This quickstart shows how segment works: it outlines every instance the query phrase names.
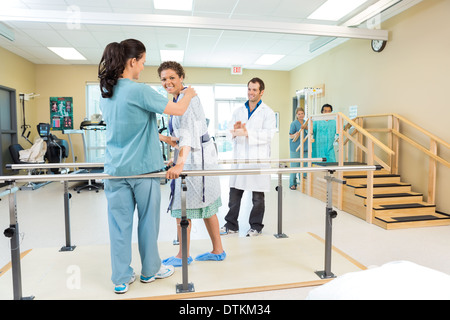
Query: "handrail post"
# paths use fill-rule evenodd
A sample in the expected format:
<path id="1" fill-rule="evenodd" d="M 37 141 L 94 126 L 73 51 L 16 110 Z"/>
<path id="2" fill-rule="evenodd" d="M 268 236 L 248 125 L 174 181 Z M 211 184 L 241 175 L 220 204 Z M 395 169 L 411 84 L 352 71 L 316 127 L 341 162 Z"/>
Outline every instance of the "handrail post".
<path id="1" fill-rule="evenodd" d="M 427 203 L 431 204 L 435 204 L 436 187 L 437 169 L 437 162 L 434 158 L 430 157 L 429 158 L 429 165 L 428 186 L 428 192 Z M 435 155 L 437 155 L 437 149 L 438 149 L 436 140 L 432 139 L 431 138 L 430 145 L 430 152 L 434 154 Z"/>
<path id="2" fill-rule="evenodd" d="M 70 217 L 70 201 L 71 195 L 69 192 L 68 181 L 64 181 L 64 207 L 65 227 L 65 231 L 66 245 L 61 248 L 60 251 L 61 252 L 73 251 L 76 247 L 76 246 L 71 245 L 71 238 Z"/>
<path id="3" fill-rule="evenodd" d="M 392 174 L 398 174 L 399 172 L 399 138 L 397 135 L 393 134 L 392 149 L 394 151 L 394 155 L 392 156 L 391 171 Z M 393 118 L 393 123 L 392 130 L 395 131 L 400 132 L 400 123 L 399 118 L 394 115 Z"/>
<path id="4" fill-rule="evenodd" d="M 15 182 L 11 182 L 8 187 L 9 195 L 9 204 L 10 222 L 10 226 L 4 232 L 5 237 L 10 238 L 11 254 L 12 277 L 13 283 L 13 296 L 14 300 L 33 300 L 35 296 L 25 297 L 22 296 L 22 285 L 21 268 L 20 245 L 20 237 L 18 220 L 17 215 L 17 200 L 16 193 L 19 189 L 15 186 Z"/>
<path id="5" fill-rule="evenodd" d="M 188 252 L 187 230 L 189 226 L 189 222 L 187 218 L 186 205 L 186 194 L 187 190 L 186 181 L 186 175 L 180 175 L 181 179 L 181 218 L 180 225 L 181 229 L 182 251 L 182 284 L 176 284 L 176 292 L 179 293 L 193 292 L 195 291 L 193 283 L 188 282 Z"/>
<path id="6" fill-rule="evenodd" d="M 344 164 L 344 132 L 343 134 L 344 126 L 344 118 L 338 114 L 337 115 L 337 126 L 339 139 L 338 146 L 339 144 L 338 150 L 339 148 L 338 159 L 338 166 L 343 166 Z M 337 206 L 339 210 L 343 210 L 343 200 L 344 188 L 343 184 L 339 184 L 338 189 Z M 336 174 L 338 175 L 338 179 L 343 180 L 343 173 L 344 172 L 340 171 Z"/>
<path id="7" fill-rule="evenodd" d="M 278 239 L 283 238 L 288 238 L 288 236 L 282 232 L 282 200 L 283 196 L 282 177 L 282 173 L 278 174 L 278 184 L 276 188 L 278 199 L 278 215 L 277 234 L 274 234 L 274 237 Z M 284 165 L 280 163 L 279 166 L 281 169 Z"/>
<path id="8" fill-rule="evenodd" d="M 327 172 L 326 177 L 324 177 L 327 182 L 327 199 L 325 221 L 325 255 L 324 270 L 314 272 L 322 279 L 327 279 L 336 277 L 331 271 L 332 245 L 332 219 L 337 218 L 337 212 L 333 208 L 332 200 L 333 196 L 332 197 L 333 186 L 332 182 L 337 182 L 345 185 L 345 181 L 340 180 L 333 177 L 332 174 L 335 172 L 331 170 Z"/>
<path id="9" fill-rule="evenodd" d="M 373 187 L 374 181 L 374 173 L 373 171 L 369 171 L 368 173 L 367 171 L 367 179 L 366 202 L 366 221 L 371 224 L 372 224 L 373 220 L 373 199 L 374 191 Z M 367 157 L 367 164 L 370 165 L 374 165 L 374 143 L 371 139 L 367 139 L 367 150 L 368 148 Z"/>

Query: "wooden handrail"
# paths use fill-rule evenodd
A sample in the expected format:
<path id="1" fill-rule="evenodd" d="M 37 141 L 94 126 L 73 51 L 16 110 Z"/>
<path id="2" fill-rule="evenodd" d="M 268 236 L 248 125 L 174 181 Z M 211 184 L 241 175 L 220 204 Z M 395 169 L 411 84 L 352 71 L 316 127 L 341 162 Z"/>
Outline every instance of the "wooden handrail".
<path id="1" fill-rule="evenodd" d="M 450 149 L 450 143 L 449 143 L 433 134 L 426 130 L 400 115 L 392 113 L 388 113 L 390 114 L 378 114 L 359 116 L 354 119 L 363 118 L 384 117 L 391 116 L 395 117 L 416 129 L 424 134 L 430 138 L 441 144 L 445 147 L 449 149 Z"/>
<path id="2" fill-rule="evenodd" d="M 374 142 L 374 144 L 381 148 L 383 150 L 390 155 L 394 155 L 396 153 L 376 138 L 366 130 L 360 126 L 354 121 L 342 113 L 340 111 L 338 114 L 355 128 L 359 132 Z"/>
<path id="3" fill-rule="evenodd" d="M 449 162 L 438 156 L 434 154 L 413 140 L 402 134 L 396 130 L 392 130 L 393 133 L 397 136 L 409 143 L 416 148 L 429 156 L 437 161 L 450 168 L 450 162 Z"/>
<path id="4" fill-rule="evenodd" d="M 431 139 L 432 139 L 449 149 L 450 149 L 450 143 L 447 142 L 431 133 L 412 122 L 401 116 L 397 114 L 391 114 L 395 117 L 396 117 L 404 122 L 418 130 L 427 136 Z"/>
<path id="5" fill-rule="evenodd" d="M 438 149 L 438 145 L 450 149 L 450 143 L 445 141 L 402 116 L 392 113 L 390 114 L 379 114 L 363 116 L 360 116 L 354 119 L 359 119 L 379 117 L 389 117 L 393 121 L 390 128 L 386 129 L 368 129 L 372 132 L 386 132 L 391 134 L 397 141 L 400 139 L 408 143 L 429 157 L 428 186 L 428 195 L 427 202 L 431 204 L 435 204 L 436 187 L 437 179 L 437 162 L 450 169 L 450 162 L 444 159 L 437 154 Z M 400 132 L 400 123 L 406 124 L 418 131 L 430 139 L 430 147 L 428 148 L 422 145 L 409 137 L 408 137 Z M 392 165 L 394 174 L 398 169 L 398 154 L 397 154 Z M 393 149 L 398 151 L 398 141 Z"/>

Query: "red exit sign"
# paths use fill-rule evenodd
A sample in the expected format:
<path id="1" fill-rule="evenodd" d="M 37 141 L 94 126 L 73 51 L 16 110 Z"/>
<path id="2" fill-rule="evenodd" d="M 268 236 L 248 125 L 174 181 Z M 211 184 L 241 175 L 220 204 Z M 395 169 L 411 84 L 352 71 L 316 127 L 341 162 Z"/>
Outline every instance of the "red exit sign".
<path id="1" fill-rule="evenodd" d="M 232 66 L 231 69 L 231 74 L 234 75 L 242 75 L 243 71 L 243 70 L 242 66 Z"/>

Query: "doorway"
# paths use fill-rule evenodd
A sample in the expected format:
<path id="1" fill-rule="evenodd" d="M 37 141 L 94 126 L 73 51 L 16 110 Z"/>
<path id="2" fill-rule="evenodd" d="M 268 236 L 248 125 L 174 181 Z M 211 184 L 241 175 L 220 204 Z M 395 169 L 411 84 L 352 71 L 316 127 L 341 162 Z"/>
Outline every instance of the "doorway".
<path id="1" fill-rule="evenodd" d="M 12 164 L 13 162 L 9 150 L 9 146 L 18 142 L 17 133 L 17 125 L 16 102 L 16 90 L 4 86 L 0 86 L 0 148 L 1 152 L 0 163 L 0 175 L 11 175 L 12 171 L 5 168 L 6 164 Z"/>

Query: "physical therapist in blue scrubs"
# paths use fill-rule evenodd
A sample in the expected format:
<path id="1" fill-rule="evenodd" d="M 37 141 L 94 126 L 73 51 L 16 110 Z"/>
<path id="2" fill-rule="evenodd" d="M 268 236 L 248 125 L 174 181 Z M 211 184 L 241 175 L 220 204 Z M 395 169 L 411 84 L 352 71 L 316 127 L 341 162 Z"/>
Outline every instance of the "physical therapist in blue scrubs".
<path id="1" fill-rule="evenodd" d="M 176 103 L 167 100 L 146 84 L 135 82 L 143 70 L 146 59 L 146 48 L 142 42 L 132 39 L 111 43 L 105 49 L 98 70 L 101 93 L 100 107 L 108 129 L 106 133 L 106 151 L 104 172 L 109 175 L 123 178 L 105 180 L 105 193 L 108 204 L 108 217 L 111 251 L 112 279 L 115 294 L 128 292 L 129 286 L 135 279 L 134 269 L 130 266 L 132 258 L 132 238 L 133 216 L 136 207 L 138 214 L 138 244 L 142 267 L 140 281 L 146 283 L 172 275 L 175 269 L 171 266 L 162 266 L 157 244 L 160 221 L 160 178 L 126 178 L 124 177 L 162 171 L 164 166 L 159 140 L 166 138 L 158 136 L 156 114 L 183 115 L 187 109 L 191 100 L 197 93 L 190 87 L 184 91 L 184 97 Z"/>

